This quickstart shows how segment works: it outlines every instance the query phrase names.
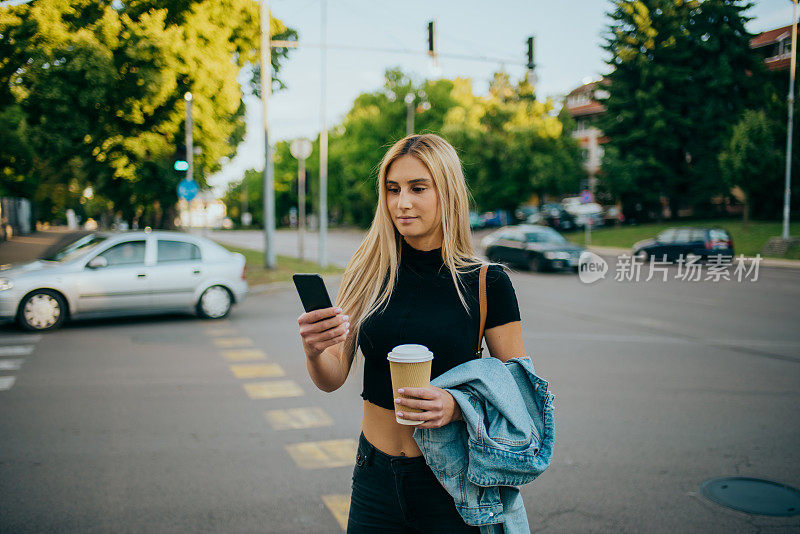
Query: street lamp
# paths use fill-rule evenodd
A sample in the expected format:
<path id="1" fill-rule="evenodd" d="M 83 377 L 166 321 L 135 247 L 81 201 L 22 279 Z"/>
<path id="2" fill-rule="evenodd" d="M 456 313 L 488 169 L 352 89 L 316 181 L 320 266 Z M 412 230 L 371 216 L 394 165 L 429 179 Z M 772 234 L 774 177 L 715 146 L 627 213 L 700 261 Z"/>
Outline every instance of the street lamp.
<path id="1" fill-rule="evenodd" d="M 793 0 L 792 33 L 791 62 L 790 71 L 789 93 L 787 99 L 788 105 L 787 146 L 785 178 L 785 185 L 783 213 L 783 219 L 782 240 L 789 240 L 789 227 L 791 184 L 791 170 L 792 148 L 793 124 L 794 92 L 796 61 L 797 27 L 797 14 L 798 0 Z"/>

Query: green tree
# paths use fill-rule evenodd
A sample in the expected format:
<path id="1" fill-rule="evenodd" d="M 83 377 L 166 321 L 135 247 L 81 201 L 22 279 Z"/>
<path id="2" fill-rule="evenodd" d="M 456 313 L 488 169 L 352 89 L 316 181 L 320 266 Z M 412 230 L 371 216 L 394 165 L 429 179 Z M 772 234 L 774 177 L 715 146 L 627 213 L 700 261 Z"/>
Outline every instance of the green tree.
<path id="1" fill-rule="evenodd" d="M 739 121 L 733 128 L 725 149 L 719 156 L 721 170 L 729 187 L 738 186 L 745 194 L 743 219 L 743 223 L 748 224 L 751 212 L 756 217 L 764 217 L 773 214 L 783 199 L 783 175 L 781 171 L 785 155 L 776 147 L 777 141 L 776 134 L 780 129 L 763 110 L 746 110 Z"/>
<path id="2" fill-rule="evenodd" d="M 97 197 L 105 200 L 106 211 L 118 212 L 125 218 L 142 217 L 149 225 L 166 226 L 172 225 L 177 183 L 184 177 L 171 169 L 173 152 L 184 136 L 184 92 L 193 93 L 194 140 L 199 153 L 194 156 L 195 179 L 205 187 L 205 177 L 219 169 L 222 158 L 232 156 L 245 131 L 242 91 L 236 79 L 241 69 L 257 62 L 259 41 L 258 5 L 248 0 L 165 1 L 135 0 L 128 2 L 81 0 L 65 3 L 54 0 L 40 0 L 28 4 L 0 9 L 0 51 L 6 53 L 0 63 L 0 112 L 17 105 L 22 111 L 14 131 L 22 133 L 34 152 L 30 170 L 14 171 L 36 186 L 35 197 L 53 217 L 76 205 L 85 187 L 91 185 Z M 270 31 L 277 38 L 295 38 L 297 34 L 273 18 Z M 272 59 L 275 69 L 286 52 L 277 50 Z"/>
<path id="3" fill-rule="evenodd" d="M 607 187 L 629 207 L 638 203 L 644 210 L 660 215 L 661 197 L 667 198 L 674 218 L 682 207 L 695 208 L 696 214 L 709 209 L 711 196 L 727 193 L 719 173 L 718 156 L 733 124 L 741 112 L 757 98 L 763 70 L 757 57 L 749 47 L 750 35 L 743 26 L 748 19 L 744 14 L 753 4 L 736 0 L 614 0 L 605 48 L 610 54 L 609 65 L 614 69 L 608 76 L 609 97 L 604 101 L 607 111 L 599 125 L 609 138 L 604 160 Z"/>

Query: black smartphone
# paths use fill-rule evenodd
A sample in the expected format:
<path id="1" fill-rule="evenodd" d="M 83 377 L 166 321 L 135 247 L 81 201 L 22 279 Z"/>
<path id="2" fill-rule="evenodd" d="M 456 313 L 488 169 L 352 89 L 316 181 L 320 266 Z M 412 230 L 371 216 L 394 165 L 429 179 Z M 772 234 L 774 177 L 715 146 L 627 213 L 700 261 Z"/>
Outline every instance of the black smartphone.
<path id="1" fill-rule="evenodd" d="M 293 280 L 304 308 L 306 312 L 322 309 L 329 308 L 333 306 L 323 280 L 319 274 L 298 273 L 293 275 Z"/>

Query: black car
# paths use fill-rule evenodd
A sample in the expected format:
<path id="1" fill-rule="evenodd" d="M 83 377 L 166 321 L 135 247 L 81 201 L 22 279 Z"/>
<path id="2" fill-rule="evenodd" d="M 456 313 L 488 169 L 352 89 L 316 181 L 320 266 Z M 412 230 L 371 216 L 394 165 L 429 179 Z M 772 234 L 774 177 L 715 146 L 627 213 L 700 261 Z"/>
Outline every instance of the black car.
<path id="1" fill-rule="evenodd" d="M 720 255 L 732 258 L 734 254 L 733 241 L 728 232 L 721 228 L 678 227 L 664 230 L 654 238 L 637 242 L 633 246 L 633 255 L 645 259 L 653 256 L 655 260 L 674 261 L 681 257 L 685 259 L 691 255 L 699 256 L 701 261 L 707 261 L 710 256 Z"/>
<path id="2" fill-rule="evenodd" d="M 551 228 L 538 225 L 519 225 L 505 227 L 485 237 L 482 243 L 485 248 L 486 257 L 491 261 L 519 265 L 534 271 L 559 270 L 570 270 L 577 271 L 579 258 L 584 248 L 568 242 L 563 236 Z"/>
<path id="3" fill-rule="evenodd" d="M 540 222 L 559 231 L 571 231 L 577 229 L 576 218 L 565 209 L 561 204 L 553 203 L 544 203 L 539 208 Z"/>

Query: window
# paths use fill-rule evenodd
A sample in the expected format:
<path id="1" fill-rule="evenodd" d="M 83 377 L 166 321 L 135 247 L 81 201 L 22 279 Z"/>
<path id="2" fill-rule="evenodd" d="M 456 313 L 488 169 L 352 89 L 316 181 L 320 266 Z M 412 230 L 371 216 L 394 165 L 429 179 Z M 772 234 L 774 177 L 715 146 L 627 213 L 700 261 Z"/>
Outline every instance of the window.
<path id="1" fill-rule="evenodd" d="M 691 236 L 691 241 L 694 242 L 704 242 L 706 239 L 706 231 L 701 229 L 697 229 L 692 231 Z"/>
<path id="2" fill-rule="evenodd" d="M 681 229 L 676 232 L 674 241 L 677 243 L 687 243 L 690 241 L 691 233 L 691 229 Z"/>
<path id="3" fill-rule="evenodd" d="M 710 235 L 710 239 L 717 241 L 727 241 L 731 239 L 728 234 L 725 230 L 719 229 L 713 229 L 709 231 Z"/>
<path id="4" fill-rule="evenodd" d="M 200 260 L 201 256 L 199 247 L 195 244 L 182 241 L 163 240 L 159 240 L 157 250 L 157 263 Z"/>
<path id="5" fill-rule="evenodd" d="M 675 236 L 675 229 L 668 229 L 657 236 L 657 241 L 661 243 L 670 243 L 674 242 Z"/>
<path id="6" fill-rule="evenodd" d="M 120 243 L 110 248 L 99 255 L 107 260 L 109 267 L 114 266 L 143 265 L 145 256 L 145 240 L 139 241 L 131 241 Z"/>

